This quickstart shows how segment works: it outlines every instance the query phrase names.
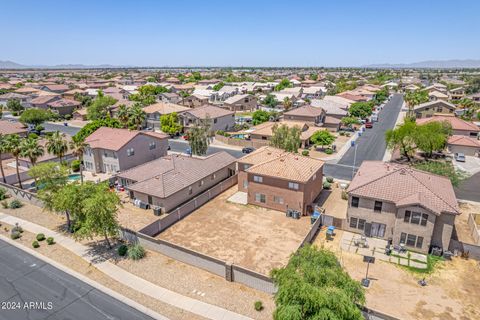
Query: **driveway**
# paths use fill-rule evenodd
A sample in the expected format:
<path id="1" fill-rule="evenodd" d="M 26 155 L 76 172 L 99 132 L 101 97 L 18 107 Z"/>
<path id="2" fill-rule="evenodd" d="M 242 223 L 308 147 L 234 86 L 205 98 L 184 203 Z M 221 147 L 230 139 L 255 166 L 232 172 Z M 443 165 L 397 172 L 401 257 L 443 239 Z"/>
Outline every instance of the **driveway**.
<path id="1" fill-rule="evenodd" d="M 242 157 L 244 155 L 241 150 L 237 150 L 230 148 L 224 148 L 216 146 L 209 146 L 207 150 L 207 155 L 210 155 L 216 153 L 216 152 L 225 151 L 230 154 L 237 159 Z M 171 149 L 171 151 L 177 152 L 184 153 L 189 146 L 188 142 L 184 140 L 176 139 L 169 139 L 169 145 Z"/>
<path id="2" fill-rule="evenodd" d="M 120 319 L 153 319 L 146 315 L 101 292 L 87 284 L 28 254 L 0 240 L 0 289 L 0 299 L 2 306 L 0 313 L 0 320 L 47 319 L 77 319 L 81 320 Z M 29 309 L 22 308 L 25 302 L 38 302 L 37 308 Z M 20 307 L 13 310 L 11 306 Z"/>
<path id="3" fill-rule="evenodd" d="M 341 159 L 336 162 L 327 162 L 324 167 L 324 175 L 333 177 L 339 179 L 348 180 L 352 179 L 354 161 L 355 159 L 355 168 L 359 167 L 364 160 L 383 160 L 386 149 L 385 132 L 394 127 L 403 103 L 403 96 L 400 94 L 395 94 L 392 98 L 379 113 L 379 121 L 374 123 L 373 128 L 367 129 L 356 141 L 356 147 L 348 150 Z M 355 155 L 356 148 L 356 157 Z"/>

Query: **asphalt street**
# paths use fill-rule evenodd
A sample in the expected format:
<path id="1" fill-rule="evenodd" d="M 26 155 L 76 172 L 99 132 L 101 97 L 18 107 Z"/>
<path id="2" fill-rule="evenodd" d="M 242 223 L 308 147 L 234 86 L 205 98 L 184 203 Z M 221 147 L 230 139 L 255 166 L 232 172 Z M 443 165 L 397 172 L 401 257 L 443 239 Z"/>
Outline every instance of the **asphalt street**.
<path id="1" fill-rule="evenodd" d="M 479 172 L 466 179 L 462 181 L 458 187 L 454 188 L 456 196 L 459 199 L 473 201 L 477 202 L 480 201 L 480 172 Z"/>
<path id="2" fill-rule="evenodd" d="M 224 151 L 230 154 L 235 158 L 239 158 L 245 155 L 246 154 L 243 154 L 241 150 L 232 149 L 228 148 L 224 148 L 215 146 L 209 146 L 207 150 L 207 155 L 210 155 L 217 152 Z M 188 142 L 184 140 L 174 139 L 170 139 L 169 141 L 169 145 L 172 151 L 176 152 L 185 153 L 186 151 L 189 147 Z"/>
<path id="3" fill-rule="evenodd" d="M 79 320 L 122 319 L 130 320 L 137 319 L 153 319 L 148 316 L 77 279 L 7 243 L 0 240 L 0 320 L 47 319 L 51 320 L 58 319 L 66 320 L 71 319 Z"/>
<path id="4" fill-rule="evenodd" d="M 352 176 L 353 167 L 358 168 L 364 160 L 382 160 L 384 156 L 386 149 L 385 132 L 389 129 L 393 128 L 395 124 L 403 102 L 403 98 L 401 94 L 395 94 L 391 99 L 379 113 L 379 121 L 374 123 L 373 128 L 365 130 L 360 137 L 356 141 L 356 146 L 351 148 L 344 154 L 342 158 L 335 163 L 326 163 L 324 167 L 324 175 L 333 177 L 338 179 L 351 180 Z M 356 148 L 356 157 L 355 155 Z"/>

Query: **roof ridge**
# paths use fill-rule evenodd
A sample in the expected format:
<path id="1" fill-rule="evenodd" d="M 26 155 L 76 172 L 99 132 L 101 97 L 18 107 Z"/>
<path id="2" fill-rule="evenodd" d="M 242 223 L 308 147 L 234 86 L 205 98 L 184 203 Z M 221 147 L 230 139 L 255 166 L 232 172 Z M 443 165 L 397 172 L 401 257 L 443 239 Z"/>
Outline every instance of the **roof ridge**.
<path id="1" fill-rule="evenodd" d="M 365 182 L 365 183 L 358 186 L 350 190 L 348 190 L 349 192 L 354 191 L 360 188 L 368 185 L 372 183 L 380 180 L 386 177 L 391 175 L 391 174 L 395 173 L 402 168 L 398 168 L 398 169 L 392 171 L 375 179 Z M 358 169 L 357 174 L 360 172 Z"/>

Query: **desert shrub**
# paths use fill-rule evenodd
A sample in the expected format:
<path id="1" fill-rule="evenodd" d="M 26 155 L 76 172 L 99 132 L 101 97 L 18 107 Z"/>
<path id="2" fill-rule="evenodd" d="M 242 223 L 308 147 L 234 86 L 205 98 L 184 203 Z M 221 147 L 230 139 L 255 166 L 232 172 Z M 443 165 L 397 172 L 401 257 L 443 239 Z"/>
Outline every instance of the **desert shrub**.
<path id="1" fill-rule="evenodd" d="M 328 183 L 333 183 L 334 182 L 334 178 L 330 176 L 328 176 L 327 178 L 326 176 L 326 181 L 330 182 Z"/>
<path id="2" fill-rule="evenodd" d="M 350 137 L 351 135 L 351 133 L 350 132 L 346 132 L 345 135 L 346 137 Z"/>
<path id="3" fill-rule="evenodd" d="M 42 241 L 46 239 L 45 235 L 42 233 L 40 233 L 36 235 L 36 240 L 38 241 Z"/>
<path id="4" fill-rule="evenodd" d="M 6 201 L 2 201 L 1 204 L 4 209 L 8 209 L 9 207 L 9 205 L 8 201 L 4 200 Z"/>
<path id="5" fill-rule="evenodd" d="M 341 136 L 345 136 L 346 132 L 345 134 L 345 131 L 340 131 L 339 134 Z"/>
<path id="6" fill-rule="evenodd" d="M 143 258 L 145 256 L 146 252 L 144 248 L 140 245 L 139 244 L 135 244 L 128 247 L 128 252 L 127 250 L 128 255 L 128 259 L 129 258 L 133 260 L 139 260 Z"/>
<path id="7" fill-rule="evenodd" d="M 69 120 L 72 119 L 72 115 L 68 114 L 67 114 L 64 116 L 65 120 Z"/>
<path id="8" fill-rule="evenodd" d="M 13 228 L 12 227 L 12 232 L 16 232 L 23 233 L 23 228 L 20 226 L 19 225 L 17 222 Z"/>
<path id="9" fill-rule="evenodd" d="M 16 240 L 14 239 L 19 239 L 21 237 L 21 233 L 17 231 L 12 230 L 11 235 L 10 234 L 11 239 Z"/>
<path id="10" fill-rule="evenodd" d="M 331 183 L 330 183 L 327 181 L 326 180 L 323 184 L 323 188 L 327 190 L 331 189 Z"/>
<path id="11" fill-rule="evenodd" d="M 263 308 L 263 304 L 262 301 L 255 301 L 254 306 L 254 307 L 256 311 L 260 311 L 263 310 L 264 306 Z"/>
<path id="12" fill-rule="evenodd" d="M 302 156 L 309 156 L 309 151 L 307 150 L 303 150 L 302 152 Z"/>
<path id="13" fill-rule="evenodd" d="M 80 166 L 81 164 L 80 160 L 73 160 L 71 163 L 71 168 L 73 172 L 78 172 L 80 170 Z"/>
<path id="14" fill-rule="evenodd" d="M 342 199 L 344 200 L 348 200 L 348 195 L 346 191 L 344 190 L 343 189 L 341 196 Z"/>
<path id="15" fill-rule="evenodd" d="M 10 202 L 9 207 L 11 209 L 15 209 L 20 208 L 24 205 L 17 199 L 15 199 Z"/>
<path id="16" fill-rule="evenodd" d="M 4 188 L 0 188 L 0 200 L 4 200 L 8 197 L 7 190 Z"/>
<path id="17" fill-rule="evenodd" d="M 33 241 L 32 243 L 32 247 L 35 248 L 36 248 L 40 247 L 40 243 L 39 245 L 38 241 Z"/>
<path id="18" fill-rule="evenodd" d="M 47 244 L 49 245 L 53 245 L 55 242 L 53 237 L 48 237 L 46 240 Z"/>
<path id="19" fill-rule="evenodd" d="M 122 245 L 118 248 L 118 252 L 119 256 L 124 256 L 126 255 L 128 251 L 128 247 L 126 245 Z"/>
<path id="20" fill-rule="evenodd" d="M 329 148 L 327 150 L 326 148 L 324 152 L 329 155 L 332 154 L 333 154 L 333 150 Z"/>

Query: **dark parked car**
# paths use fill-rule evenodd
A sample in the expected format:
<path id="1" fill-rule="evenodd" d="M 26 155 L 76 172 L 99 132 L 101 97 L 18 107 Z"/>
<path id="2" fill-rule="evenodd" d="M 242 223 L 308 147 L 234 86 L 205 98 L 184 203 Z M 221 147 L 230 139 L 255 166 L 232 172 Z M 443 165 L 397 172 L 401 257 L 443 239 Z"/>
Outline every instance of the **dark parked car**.
<path id="1" fill-rule="evenodd" d="M 373 123 L 369 121 L 365 123 L 365 128 L 373 128 Z"/>
<path id="2" fill-rule="evenodd" d="M 246 153 L 246 154 L 250 153 L 254 151 L 254 148 L 249 147 L 245 147 L 242 149 L 242 153 Z"/>

